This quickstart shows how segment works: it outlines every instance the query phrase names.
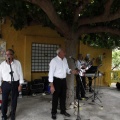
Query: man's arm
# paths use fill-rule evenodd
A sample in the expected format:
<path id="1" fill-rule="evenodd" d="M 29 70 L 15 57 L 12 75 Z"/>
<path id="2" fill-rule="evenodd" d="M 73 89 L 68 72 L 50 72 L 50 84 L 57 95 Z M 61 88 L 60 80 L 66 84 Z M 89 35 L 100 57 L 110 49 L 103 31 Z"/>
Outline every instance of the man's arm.
<path id="1" fill-rule="evenodd" d="M 67 74 L 78 74 L 78 71 L 76 70 L 71 70 L 68 65 L 68 62 L 67 64 Z M 67 61 L 66 60 L 66 62 L 67 62 Z"/>
<path id="2" fill-rule="evenodd" d="M 24 82 L 22 69 L 21 63 L 19 61 L 19 71 L 20 79 L 18 89 L 18 91 L 21 91 L 22 89 L 22 85 Z"/>
<path id="3" fill-rule="evenodd" d="M 52 81 L 50 84 L 50 90 L 52 94 L 54 93 L 55 89 Z"/>
<path id="4" fill-rule="evenodd" d="M 53 60 L 52 59 L 49 65 L 49 78 L 48 79 L 50 83 L 50 90 L 52 94 L 54 93 L 55 89 L 53 84 L 53 80 L 55 69 L 55 61 Z"/>

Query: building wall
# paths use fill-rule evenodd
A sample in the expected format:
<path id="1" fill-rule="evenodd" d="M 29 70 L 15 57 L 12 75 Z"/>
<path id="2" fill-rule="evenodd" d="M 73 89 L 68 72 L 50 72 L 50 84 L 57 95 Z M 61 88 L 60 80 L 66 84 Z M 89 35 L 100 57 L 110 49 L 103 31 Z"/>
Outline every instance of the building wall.
<path id="1" fill-rule="evenodd" d="M 41 43 L 46 43 L 50 44 L 55 43 L 53 44 L 58 44 L 64 47 L 64 38 L 59 36 L 56 31 L 53 30 L 49 28 L 45 27 L 44 28 L 40 26 L 33 26 L 27 27 L 23 29 L 20 31 L 15 31 L 13 27 L 10 27 L 10 22 L 8 21 L 6 21 L 6 24 L 2 25 L 2 36 L 4 40 L 5 40 L 7 44 L 6 45 L 6 49 L 10 48 L 14 49 L 15 53 L 15 57 L 19 60 L 21 61 L 22 66 L 24 75 L 24 79 L 28 81 L 30 81 L 34 79 L 40 79 L 42 75 L 43 76 L 47 76 L 49 74 L 47 73 L 31 73 L 31 44 L 32 42 Z"/>
<path id="2" fill-rule="evenodd" d="M 64 46 L 64 38 L 59 36 L 59 34 L 57 34 L 57 32 L 49 28 L 40 26 L 39 25 L 35 26 L 30 26 L 23 29 L 19 31 L 14 30 L 14 28 L 12 27 L 10 27 L 10 22 L 7 20 L 5 24 L 2 25 L 2 36 L 5 41 L 6 39 L 6 45 L 7 49 L 10 48 L 14 49 L 15 53 L 15 57 L 19 60 L 20 60 L 23 68 L 24 75 L 24 79 L 30 81 L 34 79 L 38 79 L 42 77 L 40 76 L 46 76 L 49 74 L 47 73 L 31 73 L 31 44 L 32 42 L 43 43 L 47 43 L 52 44 L 50 43 L 59 44 L 62 46 Z M 91 55 L 91 58 L 94 57 L 96 58 L 98 55 L 103 53 L 104 51 L 106 54 L 106 56 L 103 61 L 103 65 L 100 69 L 104 74 L 105 72 L 105 76 L 103 77 L 102 84 L 108 85 L 110 80 L 110 76 L 111 64 L 112 53 L 111 50 L 103 49 L 97 49 L 84 45 L 81 43 L 80 42 L 79 52 L 85 55 L 88 53 Z"/>

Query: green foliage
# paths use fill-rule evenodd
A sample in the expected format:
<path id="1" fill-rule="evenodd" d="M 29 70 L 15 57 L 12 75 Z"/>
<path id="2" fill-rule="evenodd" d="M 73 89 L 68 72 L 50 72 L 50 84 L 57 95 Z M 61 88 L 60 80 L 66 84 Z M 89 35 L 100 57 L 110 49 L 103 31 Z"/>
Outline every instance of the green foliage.
<path id="1" fill-rule="evenodd" d="M 102 48 L 106 48 L 111 49 L 116 48 L 120 46 L 120 36 L 115 35 L 108 33 L 89 33 L 91 34 L 86 34 L 84 38 L 83 40 L 82 38 L 83 43 L 85 44 L 89 44 L 91 46 Z M 104 6 L 103 6 L 106 2 L 106 0 L 96 0 L 92 3 L 94 4 L 89 4 L 83 12 L 84 13 L 83 16 L 86 17 L 92 17 L 102 14 L 104 11 Z M 120 29 L 120 19 L 117 19 L 110 22 L 107 22 L 94 24 L 88 25 L 92 27 L 101 26 L 105 26 L 107 27 Z M 120 7 L 119 0 L 114 0 L 114 1 L 111 8 L 111 14 L 115 13 Z"/>
<path id="2" fill-rule="evenodd" d="M 64 0 L 52 0 L 52 2 L 56 10 L 56 11 L 60 17 L 61 18 L 66 21 L 69 25 L 73 25 L 73 19 L 76 6 L 77 8 L 77 4 L 76 0 L 70 0 L 72 1 Z"/>
<path id="3" fill-rule="evenodd" d="M 11 26 L 12 26 L 17 30 L 19 30 L 26 26 L 30 25 L 31 23 L 40 24 L 44 26 L 48 26 L 52 28 L 56 28 L 55 27 L 50 20 L 46 14 L 42 10 L 39 6 L 35 5 L 24 0 L 0 0 L 0 18 L 7 17 L 11 20 Z M 91 2 L 85 6 L 83 10 L 79 12 L 80 16 L 78 17 L 78 21 L 75 22 L 74 21 L 75 12 L 77 7 L 82 7 L 84 0 L 51 0 L 52 3 L 59 17 L 63 20 L 69 25 L 72 32 L 76 33 L 79 28 L 80 30 L 80 27 L 78 27 L 78 22 L 81 18 L 88 18 L 90 19 L 95 16 L 98 16 L 104 13 L 104 6 L 107 1 L 108 0 L 91 0 Z M 88 34 L 85 34 L 85 37 L 81 40 L 86 44 L 88 44 L 95 47 L 106 48 L 112 49 L 120 46 L 120 37 L 109 33 L 92 33 Z M 102 26 L 111 28 L 120 29 L 120 19 L 117 19 L 112 21 L 106 22 L 90 24 L 87 24 L 88 27 L 93 27 Z M 110 10 L 110 13 L 113 14 L 120 9 L 120 7 L 119 0 L 114 0 L 114 1 Z"/>
<path id="4" fill-rule="evenodd" d="M 115 50 L 112 51 L 112 67 L 114 68 L 115 66 L 115 69 L 120 69 L 120 50 L 115 49 Z"/>
<path id="5" fill-rule="evenodd" d="M 117 48 L 120 46 L 120 37 L 118 36 L 113 35 L 108 33 L 104 33 L 94 34 L 93 33 L 85 35 L 85 37 L 80 41 L 83 41 L 84 44 L 89 44 L 90 46 L 102 48 L 106 48 L 110 49 Z"/>
<path id="6" fill-rule="evenodd" d="M 111 13 L 115 13 L 118 9 L 119 11 L 120 5 L 120 1 L 118 0 L 114 0 L 114 1 L 111 8 Z"/>
<path id="7" fill-rule="evenodd" d="M 40 24 L 40 23 L 44 26 L 49 26 L 51 23 L 48 17 L 47 16 L 39 7 L 28 2 L 26 2 L 22 0 L 4 0 L 0 1 L 0 12 L 1 10 L 0 14 L 1 18 L 4 17 L 9 17 L 9 18 L 11 21 L 11 26 L 13 26 L 16 30 L 20 30 L 21 29 L 27 25 L 31 24 L 30 23 L 30 22 L 34 22 L 38 24 Z M 51 26 L 53 26 L 52 24 Z"/>
<path id="8" fill-rule="evenodd" d="M 85 17 L 94 17 L 94 16 L 102 14 L 104 11 L 104 5 L 106 1 L 107 0 L 93 0 L 91 3 L 91 4 L 86 5 L 86 7 L 83 11 L 82 16 Z"/>

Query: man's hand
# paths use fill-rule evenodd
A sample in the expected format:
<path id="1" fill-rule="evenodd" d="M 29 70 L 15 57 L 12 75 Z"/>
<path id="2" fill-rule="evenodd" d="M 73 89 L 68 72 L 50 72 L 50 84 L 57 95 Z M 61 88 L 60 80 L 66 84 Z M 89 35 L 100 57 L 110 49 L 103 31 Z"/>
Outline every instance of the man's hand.
<path id="1" fill-rule="evenodd" d="M 74 74 L 79 74 L 79 71 L 77 70 L 71 70 L 71 73 Z"/>
<path id="2" fill-rule="evenodd" d="M 20 84 L 18 87 L 18 91 L 21 92 L 22 90 L 22 86 Z"/>
<path id="3" fill-rule="evenodd" d="M 0 95 L 2 92 L 2 90 L 0 86 Z"/>
<path id="4" fill-rule="evenodd" d="M 55 89 L 53 83 L 51 83 L 50 86 L 50 90 L 52 94 L 54 93 Z"/>

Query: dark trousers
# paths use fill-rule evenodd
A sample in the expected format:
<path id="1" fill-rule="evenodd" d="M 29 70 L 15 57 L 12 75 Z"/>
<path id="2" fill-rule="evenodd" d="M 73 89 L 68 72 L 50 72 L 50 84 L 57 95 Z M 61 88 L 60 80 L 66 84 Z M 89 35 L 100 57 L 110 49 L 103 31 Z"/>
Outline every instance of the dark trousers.
<path id="1" fill-rule="evenodd" d="M 89 83 L 89 89 L 93 88 L 92 87 L 92 77 L 88 77 Z"/>
<path id="2" fill-rule="evenodd" d="M 86 89 L 86 80 L 85 80 L 85 76 L 79 76 L 79 75 L 76 75 L 76 97 L 78 99 L 82 97 L 85 97 L 85 89 Z M 80 77 L 82 78 L 80 79 Z M 82 80 L 82 81 L 81 81 Z"/>
<path id="3" fill-rule="evenodd" d="M 66 83 L 66 79 L 61 79 L 54 77 L 53 84 L 55 88 L 55 92 L 53 93 L 52 100 L 52 114 L 56 114 L 57 112 L 58 101 L 60 101 L 60 108 L 61 112 L 65 112 L 66 110 L 66 91 L 67 87 Z"/>
<path id="4" fill-rule="evenodd" d="M 11 120 L 13 120 L 15 118 L 15 114 L 17 105 L 17 98 L 19 94 L 18 95 L 18 91 L 19 81 L 15 82 L 17 81 L 13 82 L 11 83 L 13 84 L 3 81 L 2 86 L 2 114 L 3 116 L 2 117 L 6 118 L 7 116 L 6 115 L 7 113 L 8 101 L 10 93 L 12 93 L 11 98 L 12 102 L 11 100 Z"/>

